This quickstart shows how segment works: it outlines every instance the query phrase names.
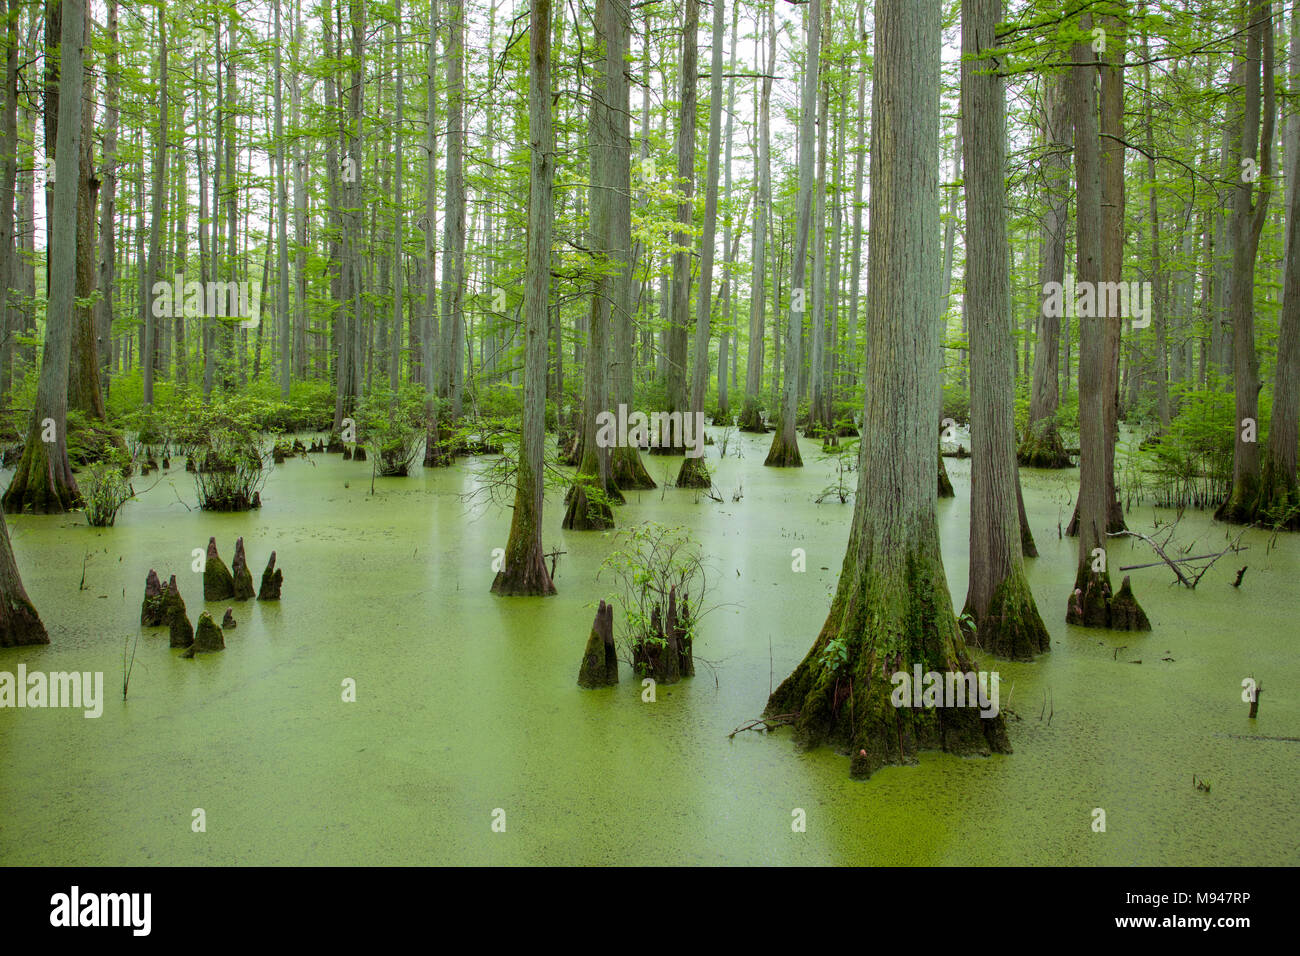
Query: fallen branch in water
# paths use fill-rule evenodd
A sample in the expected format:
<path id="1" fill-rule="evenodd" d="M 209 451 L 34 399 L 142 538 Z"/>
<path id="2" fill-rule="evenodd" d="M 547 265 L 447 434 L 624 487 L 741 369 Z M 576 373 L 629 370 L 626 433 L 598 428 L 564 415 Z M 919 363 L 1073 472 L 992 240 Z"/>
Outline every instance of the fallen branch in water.
<path id="1" fill-rule="evenodd" d="M 1237 544 L 1246 529 L 1242 530 L 1227 547 L 1218 552 L 1197 556 L 1174 559 L 1167 555 L 1165 548 L 1171 541 L 1177 521 L 1166 529 L 1163 541 L 1158 541 L 1153 537 L 1144 533 L 1127 530 L 1107 533 L 1107 537 L 1127 536 L 1137 538 L 1148 544 L 1162 561 L 1139 565 L 1124 566 L 1119 569 L 1124 571 L 1158 566 L 1163 563 L 1173 571 L 1179 583 L 1190 589 L 1194 589 L 1205 574 L 1226 553 L 1249 550 Z M 1194 569 L 1194 576 L 1189 577 L 1179 565 L 1198 561 L 1207 561 L 1204 565 Z"/>
<path id="2" fill-rule="evenodd" d="M 761 723 L 763 732 L 768 732 L 777 727 L 792 725 L 800 714 L 796 713 L 777 715 L 770 718 L 759 718 L 752 720 L 746 724 L 738 727 L 728 734 L 728 739 L 734 738 L 735 735 L 741 732 L 751 730 L 758 730 Z"/>

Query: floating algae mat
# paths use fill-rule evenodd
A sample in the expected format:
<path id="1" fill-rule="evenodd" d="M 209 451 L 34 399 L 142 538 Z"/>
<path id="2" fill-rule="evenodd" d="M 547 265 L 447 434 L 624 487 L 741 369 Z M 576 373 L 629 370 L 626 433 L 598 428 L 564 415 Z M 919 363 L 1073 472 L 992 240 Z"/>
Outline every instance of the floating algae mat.
<path id="1" fill-rule="evenodd" d="M 864 782 L 849 779 L 847 758 L 828 746 L 801 752 L 786 731 L 729 733 L 760 715 L 770 692 L 806 654 L 825 618 L 844 554 L 853 504 L 812 503 L 828 482 L 815 442 L 803 442 L 805 469 L 763 469 L 768 438 L 740 435 L 723 461 L 708 451 L 721 504 L 684 488 L 631 493 L 614 515 L 620 529 L 649 520 L 688 527 L 705 552 L 713 610 L 698 621 L 694 677 L 647 692 L 625 662 L 617 686 L 581 690 L 575 681 L 599 599 L 611 597 L 609 571 L 597 576 L 613 536 L 560 531 L 561 496 L 548 497 L 543 541 L 557 555 L 556 597 L 503 599 L 488 593 L 511 513 L 467 500 L 485 458 L 371 483 L 371 465 L 321 454 L 275 465 L 257 511 L 218 515 L 193 508 L 193 478 L 176 465 L 105 529 L 90 529 L 82 515 L 8 518 L 24 582 L 50 633 L 50 645 L 0 650 L 0 671 L 103 673 L 102 711 L 0 708 L 0 864 L 31 864 L 728 863 L 741 864 L 1300 864 L 1294 825 L 1300 761 L 1296 620 L 1300 618 L 1300 539 L 1248 530 L 1243 555 L 1222 558 L 1193 591 L 1173 585 L 1164 566 L 1130 572 L 1153 629 L 1149 634 L 1083 630 L 1063 624 L 1077 544 L 1056 534 L 1070 516 L 1078 472 L 1022 472 L 1026 505 L 1040 555 L 1026 564 L 1052 650 L 1029 664 L 972 655 L 977 669 L 997 672 L 1012 753 L 976 759 L 925 752 L 917 765 L 884 767 Z M 238 627 L 224 631 L 225 650 L 183 658 L 164 627 L 140 628 L 142 587 L 152 567 L 165 587 L 174 573 L 191 621 L 232 608 Z M 275 550 L 281 599 L 204 602 L 204 574 L 194 570 L 211 537 L 228 565 L 240 537 L 254 578 Z M 945 572 L 955 601 L 966 592 L 969 462 L 947 460 L 957 496 L 938 503 Z M 1217 551 L 1225 532 L 1203 512 L 1185 514 L 1178 535 Z M 1153 562 L 1149 547 L 1126 540 L 1110 546 L 1112 563 Z M 1263 687 L 1258 718 L 1250 721 L 1241 683 L 1252 676 Z M 655 480 L 676 475 L 681 458 L 644 457 Z M 1134 507 L 1130 527 L 1150 527 L 1155 511 Z M 124 646 L 130 667 L 129 696 L 121 700 Z"/>

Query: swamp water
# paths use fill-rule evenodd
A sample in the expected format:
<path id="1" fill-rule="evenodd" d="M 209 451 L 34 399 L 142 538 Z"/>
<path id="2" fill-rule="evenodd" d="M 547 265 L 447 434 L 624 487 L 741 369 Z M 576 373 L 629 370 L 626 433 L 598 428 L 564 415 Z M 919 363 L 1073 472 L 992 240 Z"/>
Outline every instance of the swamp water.
<path id="1" fill-rule="evenodd" d="M 1035 663 L 1006 663 L 975 652 L 976 668 L 998 671 L 1014 754 L 974 760 L 926 753 L 917 766 L 883 768 L 865 783 L 848 779 L 848 759 L 828 748 L 799 753 L 786 732 L 726 734 L 760 713 L 769 693 L 807 652 L 825 617 L 843 556 L 853 504 L 812 501 L 833 480 L 815 442 L 802 441 L 803 470 L 763 468 L 769 437 L 739 436 L 740 459 L 707 457 L 724 504 L 681 490 L 633 493 L 615 515 L 620 527 L 647 520 L 689 526 L 709 563 L 713 612 L 701 621 L 695 678 L 660 688 L 650 704 L 626 664 L 618 687 L 584 692 L 574 683 L 597 601 L 609 586 L 595 574 L 614 542 L 603 533 L 562 533 L 560 495 L 548 496 L 543 545 L 561 555 L 552 599 L 497 598 L 490 594 L 492 550 L 506 545 L 510 511 L 465 504 L 479 460 L 371 484 L 371 465 L 320 454 L 274 467 L 257 512 L 217 516 L 195 508 L 193 478 L 176 465 L 107 529 L 89 529 L 83 515 L 8 518 L 23 580 L 51 635 L 50 646 L 0 650 L 0 671 L 104 671 L 104 715 L 87 720 L 80 709 L 0 709 L 0 864 L 1005 864 L 1299 864 L 1300 743 L 1249 737 L 1299 737 L 1300 536 L 1246 532 L 1247 553 L 1223 557 L 1192 592 L 1172 585 L 1166 567 L 1132 572 L 1136 596 L 1154 624 L 1150 635 L 1089 631 L 1063 624 L 1077 544 L 1056 534 L 1069 519 L 1078 472 L 1023 472 L 1025 500 L 1040 555 L 1027 569 L 1053 648 Z M 190 553 L 214 535 L 227 565 L 242 534 L 255 582 L 273 548 L 285 576 L 281 603 L 236 602 L 226 651 L 183 661 L 163 629 L 138 630 L 145 574 L 176 575 L 193 621 L 205 607 Z M 946 461 L 958 497 L 938 503 L 948 583 L 959 609 L 967 586 L 969 463 Z M 1177 534 L 1200 553 L 1221 549 L 1225 528 L 1189 511 Z M 1157 560 L 1145 544 L 1122 540 L 1109 549 L 1113 569 Z M 1240 681 L 1251 674 L 1263 684 L 1259 719 L 1248 721 Z M 127 702 L 120 698 L 123 646 L 140 632 Z M 675 477 L 681 458 L 645 458 L 655 481 Z M 1155 512 L 1147 505 L 1129 515 L 1130 527 L 1149 532 Z M 792 572 L 792 548 L 806 549 L 807 573 Z M 356 680 L 356 703 L 342 702 L 344 679 Z M 192 832 L 193 809 L 204 809 L 207 832 Z M 806 832 L 791 831 L 795 808 L 806 811 Z M 1106 832 L 1093 832 L 1094 807 L 1106 811 Z M 1250 565 L 1240 590 L 1230 586 L 1240 565 Z M 491 827 L 496 809 L 505 810 L 505 833 Z M 219 621 L 227 603 L 205 605 Z"/>

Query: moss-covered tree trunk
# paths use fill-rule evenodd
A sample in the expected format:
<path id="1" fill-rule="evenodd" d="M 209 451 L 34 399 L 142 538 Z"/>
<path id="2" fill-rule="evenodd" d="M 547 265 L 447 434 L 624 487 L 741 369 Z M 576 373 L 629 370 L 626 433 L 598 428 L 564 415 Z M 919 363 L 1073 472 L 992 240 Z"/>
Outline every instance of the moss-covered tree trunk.
<path id="1" fill-rule="evenodd" d="M 77 506 L 81 497 L 68 462 L 66 428 L 71 340 L 75 317 L 75 296 L 77 265 L 77 198 L 80 162 L 83 76 L 84 2 L 74 0 L 64 5 L 60 34 L 61 61 L 58 135 L 53 217 L 49 229 L 49 294 L 46 313 L 46 332 L 36 401 L 29 424 L 23 454 L 2 503 L 7 512 L 61 513 Z"/>
<path id="2" fill-rule="evenodd" d="M 938 168 L 939 152 L 940 0 L 877 0 L 871 168 L 874 202 L 868 272 L 866 392 L 858 488 L 851 532 L 835 598 L 811 651 L 769 699 L 766 714 L 793 714 L 797 738 L 806 746 L 826 742 L 849 749 L 853 777 L 867 777 L 881 765 L 914 762 L 918 751 L 933 748 L 963 755 L 1010 751 L 1001 715 L 982 718 L 977 708 L 894 707 L 892 675 L 921 664 L 923 671 L 970 671 L 972 664 L 957 626 L 943 568 L 938 539 L 932 429 L 937 416 L 940 334 L 934 237 L 939 235 Z"/>
<path id="3" fill-rule="evenodd" d="M 802 367 L 802 328 L 808 290 L 805 286 L 805 266 L 815 185 L 814 178 L 814 140 L 819 70 L 822 5 L 821 0 L 810 0 L 807 21 L 807 50 L 800 113 L 798 217 L 792 260 L 791 297 L 785 339 L 785 359 L 780 416 L 764 465 L 778 467 L 802 467 L 802 461 L 797 441 L 796 425 L 800 371 Z"/>
<path id="4" fill-rule="evenodd" d="M 1015 351 L 1011 328 L 1010 287 L 1005 202 L 1005 103 L 1003 85 L 989 52 L 997 46 L 995 31 L 1001 16 L 1001 0 L 962 0 L 961 114 L 965 117 L 965 192 L 967 216 L 967 305 L 970 348 L 971 429 L 972 458 L 969 582 L 964 611 L 973 617 L 977 643 L 998 656 L 1026 660 L 1049 648 L 1049 637 L 1025 577 L 1022 554 L 1014 423 Z"/>
<path id="5" fill-rule="evenodd" d="M 0 509 L 0 647 L 13 647 L 49 643 L 48 635 L 23 586 L 12 550 L 4 512 Z"/>
<path id="6" fill-rule="evenodd" d="M 544 462 L 546 375 L 550 256 L 553 212 L 551 199 L 554 168 L 554 136 L 551 118 L 550 21 L 550 0 L 535 0 L 530 14 L 529 127 L 531 163 L 527 238 L 524 397 L 514 511 L 502 570 L 497 573 L 491 592 L 504 596 L 555 594 L 555 587 L 544 563 L 541 530 L 544 499 Z"/>

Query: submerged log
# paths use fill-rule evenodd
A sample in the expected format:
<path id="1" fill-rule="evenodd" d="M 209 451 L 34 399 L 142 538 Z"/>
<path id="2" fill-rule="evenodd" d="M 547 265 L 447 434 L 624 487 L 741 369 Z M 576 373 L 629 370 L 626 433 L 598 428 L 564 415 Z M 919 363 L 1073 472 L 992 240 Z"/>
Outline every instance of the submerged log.
<path id="1" fill-rule="evenodd" d="M 207 549 L 204 571 L 204 601 L 219 601 L 231 599 L 235 594 L 235 584 L 233 575 L 219 556 L 215 542 L 215 537 L 211 537 Z"/>
<path id="2" fill-rule="evenodd" d="M 145 591 L 141 612 L 141 625 L 148 627 L 162 626 L 166 624 L 164 596 L 160 580 L 155 570 L 151 568 L 147 575 Z"/>
<path id="3" fill-rule="evenodd" d="M 282 577 L 282 572 L 275 568 L 276 558 L 276 552 L 272 551 L 268 564 L 262 575 L 260 588 L 256 599 L 262 601 L 279 600 L 281 595 Z"/>
<path id="4" fill-rule="evenodd" d="M 236 601 L 251 600 L 255 595 L 251 571 L 249 570 L 242 537 L 237 539 L 235 555 L 232 564 L 232 571 L 234 590 L 233 596 Z"/>
<path id="5" fill-rule="evenodd" d="M 194 643 L 194 629 L 188 619 L 185 605 L 177 584 L 176 576 L 172 575 L 168 584 L 164 591 L 164 598 L 170 635 L 170 648 L 188 648 Z"/>
<path id="6" fill-rule="evenodd" d="M 613 635 L 613 606 L 601 601 L 593 622 L 578 677 L 578 685 L 587 689 L 618 684 L 618 666 Z"/>

